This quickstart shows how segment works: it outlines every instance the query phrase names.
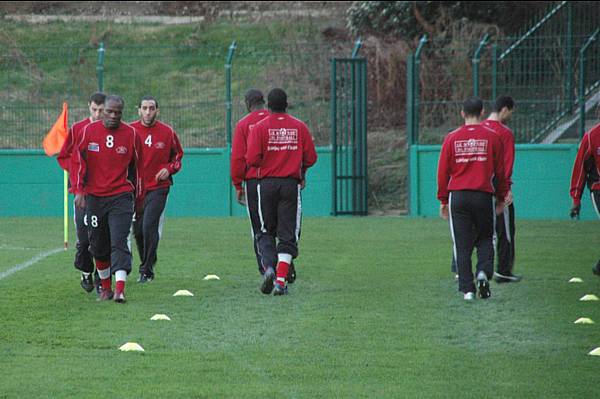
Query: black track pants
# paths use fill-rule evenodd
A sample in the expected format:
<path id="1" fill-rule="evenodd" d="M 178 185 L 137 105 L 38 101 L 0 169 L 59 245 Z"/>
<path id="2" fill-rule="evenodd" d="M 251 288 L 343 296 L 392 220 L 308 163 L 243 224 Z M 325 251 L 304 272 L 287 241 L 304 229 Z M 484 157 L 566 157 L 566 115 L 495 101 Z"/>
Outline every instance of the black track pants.
<path id="1" fill-rule="evenodd" d="M 148 276 L 154 276 L 154 266 L 157 260 L 157 250 L 159 241 L 161 236 L 164 217 L 164 210 L 166 205 L 169 188 L 161 188 L 147 192 L 144 202 L 144 207 L 140 214 L 136 214 L 136 218 L 133 227 L 136 242 L 141 262 L 139 269 L 140 274 L 144 274 Z"/>
<path id="2" fill-rule="evenodd" d="M 498 257 L 497 270 L 499 274 L 506 275 L 511 275 L 513 269 L 515 257 L 515 215 L 514 204 L 512 204 L 504 208 L 503 214 L 497 216 L 496 223 L 497 251 L 497 259 Z"/>
<path id="3" fill-rule="evenodd" d="M 265 269 L 269 267 L 276 268 L 278 254 L 282 253 L 289 254 L 295 259 L 298 255 L 298 242 L 301 224 L 301 201 L 300 188 L 297 180 L 290 178 L 266 178 L 260 180 L 257 185 L 259 227 L 256 241 L 262 264 Z"/>
<path id="4" fill-rule="evenodd" d="M 128 274 L 131 270 L 131 255 L 128 245 L 128 235 L 130 231 L 132 221 L 134 205 L 133 193 L 124 193 L 118 195 L 107 197 L 100 197 L 92 195 L 86 195 L 87 209 L 87 220 L 90 233 L 90 251 L 93 257 L 101 261 L 111 261 L 111 273 L 121 270 L 125 270 Z"/>
<path id="5" fill-rule="evenodd" d="M 459 275 L 459 292 L 475 292 L 474 278 L 471 259 L 473 249 L 476 245 L 478 261 L 475 274 L 483 270 L 488 279 L 492 278 L 493 272 L 494 250 L 493 241 L 495 214 L 492 194 L 476 191 L 451 191 L 449 205 L 449 214 L 450 228 L 454 244 L 453 248 Z"/>
<path id="6" fill-rule="evenodd" d="M 74 224 L 75 222 L 77 240 L 76 247 L 76 252 L 74 262 L 74 267 L 82 272 L 89 273 L 94 272 L 94 265 L 92 257 L 89 251 L 89 245 L 90 245 L 86 214 L 86 210 L 74 206 Z"/>

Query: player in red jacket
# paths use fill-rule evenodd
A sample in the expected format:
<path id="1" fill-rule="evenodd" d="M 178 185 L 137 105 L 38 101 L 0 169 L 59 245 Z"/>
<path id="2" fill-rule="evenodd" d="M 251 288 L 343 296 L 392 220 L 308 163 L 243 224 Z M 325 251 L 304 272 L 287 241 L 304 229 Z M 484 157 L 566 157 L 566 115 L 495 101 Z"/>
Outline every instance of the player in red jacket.
<path id="1" fill-rule="evenodd" d="M 447 135 L 442 146 L 438 167 L 438 198 L 441 202 L 440 216 L 449 221 L 454 244 L 453 248 L 459 275 L 459 291 L 463 293 L 465 301 L 474 299 L 475 286 L 473 280 L 471 257 L 474 246 L 477 246 L 478 261 L 476 271 L 477 284 L 480 298 L 490 298 L 489 280 L 493 275 L 494 249 L 493 245 L 494 223 L 494 211 L 493 194 L 498 199 L 495 208 L 496 215 L 503 212 L 507 186 L 504 168 L 502 144 L 497 134 L 479 123 L 483 112 L 483 103 L 479 98 L 474 97 L 464 100 L 461 115 L 465 121 L 465 125 Z M 496 177 L 496 188 L 491 182 Z"/>
<path id="2" fill-rule="evenodd" d="M 81 278 L 80 282 L 81 286 L 85 291 L 90 292 L 94 289 L 94 282 L 99 292 L 100 283 L 98 275 L 93 276 L 94 269 L 94 265 L 91 254 L 89 252 L 89 243 L 88 230 L 85 219 L 85 211 L 75 206 L 74 207 L 74 220 L 77 239 L 74 263 L 75 268 L 81 271 Z M 91 95 L 88 103 L 89 113 L 89 117 L 75 123 L 69 130 L 67 138 L 57 158 L 58 163 L 63 169 L 69 173 L 69 181 L 70 183 L 69 192 L 74 193 L 74 184 L 73 180 L 76 176 L 76 172 L 71 169 L 71 157 L 73 152 L 74 144 L 80 140 L 83 129 L 89 124 L 100 119 L 103 111 L 106 94 L 98 92 Z"/>
<path id="3" fill-rule="evenodd" d="M 579 217 L 581 206 L 581 199 L 586 182 L 590 191 L 592 203 L 597 214 L 600 218 L 600 123 L 588 131 L 584 136 L 580 144 L 573 168 L 570 187 L 570 194 L 573 204 L 570 213 L 571 218 Z M 600 259 L 592 269 L 593 273 L 600 276 Z"/>
<path id="4" fill-rule="evenodd" d="M 250 131 L 246 159 L 248 166 L 255 167 L 258 181 L 256 192 L 260 227 L 257 239 L 257 244 L 265 270 L 261 291 L 269 295 L 275 287 L 274 295 L 282 295 L 287 293 L 286 281 L 292 260 L 298 256 L 298 242 L 301 220 L 301 189 L 304 185 L 306 172 L 318 159 L 309 129 L 303 122 L 286 113 L 287 107 L 287 95 L 281 88 L 275 88 L 269 92 L 268 98 L 269 116 L 256 124 Z"/>
<path id="5" fill-rule="evenodd" d="M 238 122 L 235 128 L 232 144 L 231 155 L 230 168 L 232 183 L 236 191 L 236 198 L 238 202 L 246 207 L 251 223 L 254 250 L 259 272 L 263 275 L 266 269 L 262 263 L 260 254 L 257 244 L 258 235 L 260 232 L 260 220 L 258 211 L 257 192 L 257 169 L 247 165 L 246 161 L 247 143 L 250 130 L 254 125 L 269 115 L 268 111 L 264 107 L 265 103 L 263 93 L 256 89 L 249 89 L 245 95 L 245 104 L 248 111 L 248 114 Z M 293 263 L 290 267 L 290 274 L 293 274 Z M 293 281 L 288 276 L 289 282 Z"/>
<path id="6" fill-rule="evenodd" d="M 158 102 L 153 96 L 144 96 L 138 105 L 139 120 L 131 123 L 142 143 L 142 152 L 144 176 L 145 197 L 143 206 L 136 213 L 133 228 L 141 263 L 139 269 L 140 276 L 138 282 L 143 283 L 151 281 L 155 278 L 154 267 L 157 260 L 157 250 L 162 231 L 164 219 L 164 212 L 170 187 L 173 183 L 172 176 L 180 170 L 183 155 L 183 151 L 178 137 L 173 128 L 157 119 L 159 113 Z"/>
<path id="7" fill-rule="evenodd" d="M 127 276 L 131 269 L 131 253 L 128 247 L 128 236 L 130 229 L 135 205 L 143 201 L 144 190 L 140 167 L 143 163 L 141 151 L 141 142 L 133 127 L 121 122 L 124 101 L 121 97 L 113 95 L 106 97 L 102 120 L 94 122 L 85 127 L 71 159 L 73 169 L 76 173 L 74 191 L 76 195 L 74 202 L 76 207 L 85 208 L 90 232 L 90 251 L 95 260 L 102 287 L 99 300 L 108 300 L 113 298 L 111 283 L 111 270 L 115 277 L 116 283 L 114 295 L 114 301 L 121 303 L 125 302 L 124 288 Z"/>
<path id="8" fill-rule="evenodd" d="M 517 282 L 521 280 L 521 276 L 513 275 L 513 270 L 515 258 L 515 212 L 512 191 L 511 192 L 512 180 L 512 175 L 515 157 L 515 142 L 512 130 L 504 124 L 510 119 L 515 109 L 514 100 L 509 96 L 500 96 L 495 101 L 492 107 L 492 111 L 488 118 L 482 124 L 492 130 L 498 135 L 503 146 L 504 160 L 504 165 L 508 190 L 505 200 L 505 205 L 503 213 L 497 216 L 496 222 L 497 252 L 498 263 L 494 274 L 495 280 L 499 283 L 510 282 Z"/>

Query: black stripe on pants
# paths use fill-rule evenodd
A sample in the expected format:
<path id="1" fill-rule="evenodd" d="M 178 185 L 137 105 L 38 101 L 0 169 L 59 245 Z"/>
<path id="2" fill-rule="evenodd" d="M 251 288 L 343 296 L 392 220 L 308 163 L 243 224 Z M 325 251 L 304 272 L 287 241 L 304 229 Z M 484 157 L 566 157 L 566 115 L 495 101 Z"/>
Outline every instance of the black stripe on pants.
<path id="1" fill-rule="evenodd" d="M 301 205 L 300 188 L 296 179 L 290 178 L 264 178 L 257 184 L 258 210 L 260 225 L 257 241 L 259 253 L 264 267 L 276 267 L 278 254 L 282 253 L 289 254 L 295 259 L 298 255 L 298 240 L 300 231 L 301 215 Z"/>
<path id="2" fill-rule="evenodd" d="M 154 266 L 157 261 L 157 250 L 160 237 L 161 219 L 166 205 L 169 188 L 160 188 L 146 193 L 143 209 L 140 214 L 136 214 L 136 218 L 133 224 L 133 228 L 137 246 L 141 262 L 139 269 L 139 273 L 148 276 L 154 276 Z"/>
<path id="3" fill-rule="evenodd" d="M 86 213 L 85 209 L 78 208 L 77 206 L 74 206 L 74 220 L 76 231 L 77 240 L 76 247 L 76 251 L 74 261 L 74 267 L 82 272 L 91 273 L 94 271 L 94 265 L 92 257 L 89 251 L 90 242 L 88 228 L 86 222 Z"/>
<path id="4" fill-rule="evenodd" d="M 90 252 L 94 258 L 105 262 L 110 261 L 112 274 L 120 270 L 125 270 L 128 274 L 131 270 L 131 253 L 128 247 L 128 239 L 133 215 L 134 201 L 132 193 L 125 193 L 114 196 L 102 197 L 91 195 L 86 195 L 87 209 L 87 220 L 90 233 Z"/>
<path id="5" fill-rule="evenodd" d="M 503 214 L 497 216 L 496 223 L 497 251 L 497 260 L 498 258 L 497 269 L 498 273 L 504 275 L 511 275 L 513 269 L 515 257 L 515 215 L 514 204 L 512 204 L 504 208 Z"/>
<path id="6" fill-rule="evenodd" d="M 477 246 L 477 254 L 478 260 L 476 268 L 476 274 L 483 270 L 488 279 L 492 279 L 493 271 L 494 251 L 493 240 L 495 215 L 492 194 L 478 191 L 452 191 L 450 195 L 449 208 L 449 217 L 451 232 L 454 244 L 454 254 L 458 270 L 459 278 L 458 290 L 462 292 L 475 292 L 474 278 L 471 259 L 473 248 Z"/>

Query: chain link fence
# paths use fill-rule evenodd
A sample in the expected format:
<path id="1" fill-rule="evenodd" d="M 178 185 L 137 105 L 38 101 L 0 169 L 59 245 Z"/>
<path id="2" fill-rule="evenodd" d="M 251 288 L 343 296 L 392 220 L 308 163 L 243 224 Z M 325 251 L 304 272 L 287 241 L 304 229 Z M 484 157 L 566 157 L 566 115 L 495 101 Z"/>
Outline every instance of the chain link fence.
<path id="1" fill-rule="evenodd" d="M 328 145 L 330 133 L 330 59 L 334 56 L 348 56 L 351 51 L 351 42 L 346 49 L 338 50 L 323 44 L 301 43 L 285 43 L 275 46 L 238 47 L 230 56 L 231 72 L 229 83 L 227 73 L 228 48 L 207 45 L 197 46 L 92 46 L 43 48 L 37 47 L 0 47 L 0 122 L 3 130 L 0 134 L 0 148 L 39 149 L 44 136 L 57 118 L 65 101 L 69 104 L 69 120 L 71 124 L 88 116 L 87 103 L 90 94 L 98 90 L 123 96 L 125 103 L 123 120 L 129 122 L 137 119 L 137 105 L 143 95 L 153 95 L 159 100 L 160 118 L 174 127 L 185 147 L 225 147 L 230 139 L 230 128 L 245 115 L 244 94 L 249 88 L 260 88 L 266 95 L 271 88 L 280 87 L 287 91 L 290 105 L 288 112 L 306 122 L 315 137 L 316 145 Z M 228 115 L 229 100 L 232 107 Z"/>
<path id="2" fill-rule="evenodd" d="M 239 120 L 247 113 L 244 103 L 244 94 L 250 88 L 255 88 L 263 91 L 266 100 L 269 90 L 276 87 L 282 87 L 288 95 L 289 113 L 305 122 L 313 135 L 316 145 L 328 145 L 330 141 L 331 130 L 330 109 L 330 99 L 331 87 L 330 79 L 331 59 L 337 57 L 348 56 L 351 51 L 350 42 L 347 49 L 341 50 L 330 47 L 316 45 L 309 43 L 296 43 L 283 44 L 280 48 L 269 46 L 237 49 L 233 58 L 232 73 L 232 82 L 233 122 Z"/>

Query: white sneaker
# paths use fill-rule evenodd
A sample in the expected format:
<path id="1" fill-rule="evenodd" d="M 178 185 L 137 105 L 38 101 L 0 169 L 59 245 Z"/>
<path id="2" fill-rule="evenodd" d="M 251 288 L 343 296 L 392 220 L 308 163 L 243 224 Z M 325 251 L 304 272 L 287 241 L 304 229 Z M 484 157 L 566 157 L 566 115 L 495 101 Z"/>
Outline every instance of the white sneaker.
<path id="1" fill-rule="evenodd" d="M 475 294 L 472 292 L 466 292 L 468 293 L 464 293 L 464 300 L 467 301 L 471 301 L 475 299 Z"/>

